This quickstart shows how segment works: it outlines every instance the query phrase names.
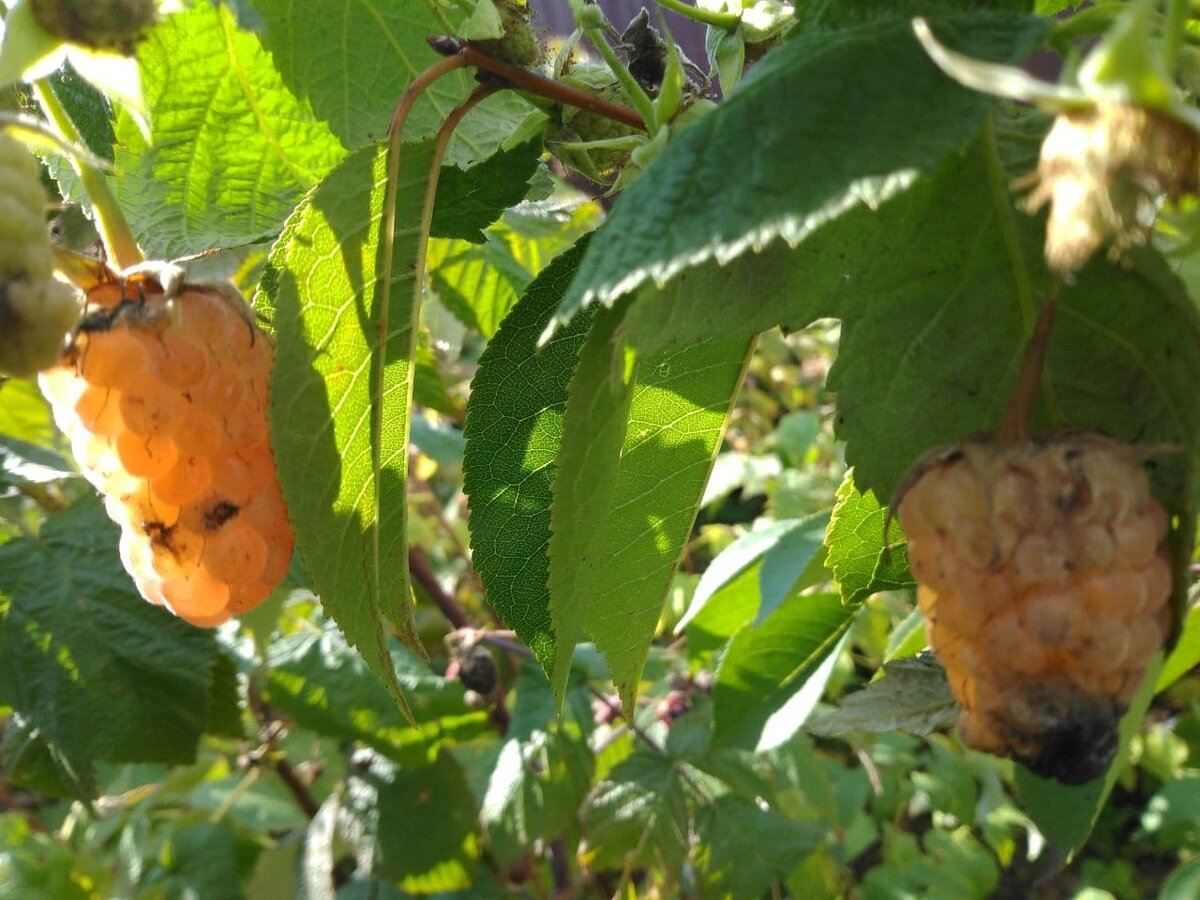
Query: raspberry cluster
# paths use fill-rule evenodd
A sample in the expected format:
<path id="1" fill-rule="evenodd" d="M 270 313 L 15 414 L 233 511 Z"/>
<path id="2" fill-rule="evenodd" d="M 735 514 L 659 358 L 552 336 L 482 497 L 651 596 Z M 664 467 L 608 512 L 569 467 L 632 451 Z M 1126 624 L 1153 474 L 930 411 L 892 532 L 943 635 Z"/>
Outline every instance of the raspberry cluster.
<path id="1" fill-rule="evenodd" d="M 84 474 L 103 495 L 109 516 L 121 526 L 120 557 L 144 597 L 198 626 L 213 626 L 248 610 L 267 597 L 287 572 L 294 543 L 270 448 L 267 416 L 268 380 L 274 356 L 272 343 L 255 325 L 240 297 L 215 288 L 185 285 L 174 295 L 152 279 L 104 284 L 88 293 L 89 308 L 62 363 L 42 375 L 42 388 Z"/>
<path id="2" fill-rule="evenodd" d="M 1116 725 L 1171 628 L 1172 565 L 1163 544 L 1168 528 L 1167 516 L 1152 494 L 1134 449 L 1094 434 L 1067 434 L 1036 441 L 1008 443 L 968 442 L 920 462 L 899 495 L 898 516 L 908 538 L 908 553 L 932 647 L 946 669 L 951 687 L 962 709 L 958 727 L 965 742 L 978 749 L 1016 758 L 1037 773 L 1071 784 L 1091 780 L 1106 771 L 1117 746 Z"/>
<path id="3" fill-rule="evenodd" d="M 577 144 L 626 138 L 638 134 L 637 130 L 591 111 L 568 106 L 562 109 L 560 121 L 553 126 L 547 142 L 551 150 L 563 164 L 599 184 L 608 184 L 630 160 L 630 149 L 600 146 L 581 148 Z M 630 106 L 630 99 L 623 86 L 607 66 L 573 61 L 559 79 L 565 84 L 620 105 Z"/>
<path id="4" fill-rule="evenodd" d="M 39 165 L 35 157 L 23 146 L 0 131 L 0 373 L 21 377 L 32 377 L 39 369 L 53 364 L 61 352 L 64 339 L 79 315 L 75 290 L 53 277 L 53 258 L 45 218 L 47 197 L 39 181 Z"/>

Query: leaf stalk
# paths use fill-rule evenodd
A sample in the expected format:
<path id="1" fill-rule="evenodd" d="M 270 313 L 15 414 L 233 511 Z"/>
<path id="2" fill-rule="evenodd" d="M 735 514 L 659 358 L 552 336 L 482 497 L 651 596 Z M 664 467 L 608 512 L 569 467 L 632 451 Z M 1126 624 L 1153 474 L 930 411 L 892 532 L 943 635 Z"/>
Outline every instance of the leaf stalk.
<path id="1" fill-rule="evenodd" d="M 83 185 L 93 208 L 96 225 L 108 258 L 122 270 L 146 261 L 103 171 L 87 158 L 71 153 L 70 160 Z M 33 85 L 35 97 L 58 137 L 68 145 L 85 145 L 79 131 L 46 79 L 41 79 Z"/>

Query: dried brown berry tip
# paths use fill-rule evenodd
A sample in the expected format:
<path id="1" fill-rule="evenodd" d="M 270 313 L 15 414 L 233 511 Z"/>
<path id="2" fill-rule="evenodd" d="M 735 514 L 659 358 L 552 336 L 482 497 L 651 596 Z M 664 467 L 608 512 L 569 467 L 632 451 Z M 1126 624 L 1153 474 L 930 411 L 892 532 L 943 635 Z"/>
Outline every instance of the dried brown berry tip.
<path id="1" fill-rule="evenodd" d="M 1117 257 L 1132 246 L 1145 243 L 1155 219 L 1159 196 L 1175 199 L 1200 189 L 1200 135 L 1190 125 L 1162 113 L 1132 105 L 1108 102 L 1060 113 L 1042 146 L 1038 169 L 1026 180 L 1034 185 L 1025 205 L 1031 213 L 1050 203 L 1045 252 L 1050 268 L 1061 275 L 1081 268 L 1098 248 L 1111 241 L 1111 253 Z"/>
<path id="2" fill-rule="evenodd" d="M 1117 747 L 1116 724 L 1171 629 L 1172 571 L 1164 540 L 1168 530 L 1167 514 L 1153 497 L 1135 449 L 1097 435 L 1072 433 L 1016 443 L 969 441 L 920 462 L 895 503 L 908 540 L 908 553 L 931 646 L 944 666 L 960 707 L 959 731 L 971 747 L 1017 759 L 1035 772 L 1070 784 L 1092 780 L 1105 772 Z"/>
<path id="3" fill-rule="evenodd" d="M 497 668 L 491 653 L 484 646 L 474 646 L 459 663 L 457 675 L 460 682 L 467 688 L 483 695 L 489 695 L 496 687 L 498 676 Z"/>
<path id="4" fill-rule="evenodd" d="M 88 293 L 88 309 L 61 364 L 43 373 L 41 386 L 84 474 L 103 495 L 109 516 L 121 526 L 120 557 L 144 597 L 196 625 L 211 626 L 255 607 L 282 581 L 291 560 L 293 540 L 270 446 L 267 413 L 268 380 L 275 353 L 269 338 L 257 328 L 240 298 L 216 288 L 186 285 L 172 296 L 154 279 L 106 282 Z"/>

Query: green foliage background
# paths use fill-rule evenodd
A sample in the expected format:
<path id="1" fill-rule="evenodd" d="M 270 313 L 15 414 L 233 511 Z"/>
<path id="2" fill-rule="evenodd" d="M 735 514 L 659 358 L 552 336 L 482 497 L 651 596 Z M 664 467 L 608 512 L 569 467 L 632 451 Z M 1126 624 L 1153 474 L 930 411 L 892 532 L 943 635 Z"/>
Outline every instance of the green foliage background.
<path id="1" fill-rule="evenodd" d="M 543 149 L 558 113 L 503 90 L 465 117 L 439 169 L 422 303 L 420 229 L 437 128 L 474 85 L 463 71 L 438 82 L 416 106 L 401 143 L 392 270 L 382 272 L 387 128 L 397 97 L 436 56 L 424 36 L 467 28 L 474 5 L 395 0 L 196 2 L 160 20 L 137 52 L 149 123 L 95 91 L 68 62 L 51 84 L 93 153 L 113 163 L 107 181 L 145 251 L 159 257 L 205 254 L 190 277 L 233 279 L 276 337 L 271 433 L 299 550 L 289 578 L 261 608 L 213 632 L 197 631 L 141 600 L 118 562 L 116 530 L 74 467 L 34 383 L 0 382 L 0 898 L 385 898 L 413 896 L 1194 897 L 1200 877 L 1200 616 L 1189 615 L 1122 725 L 1122 753 L 1105 780 L 1066 789 L 961 745 L 943 672 L 927 655 L 901 531 L 885 510 L 900 477 L 923 451 L 997 424 L 1050 279 L 1041 260 L 1044 221 L 1021 212 L 1009 184 L 1032 167 L 1050 119 L 968 90 L 939 73 L 912 35 L 911 16 L 927 14 L 940 40 L 973 57 L 1017 63 L 1051 36 L 1063 3 L 878 0 L 812 3 L 716 109 L 672 138 L 615 203 L 600 203 L 553 176 Z M 1154 471 L 1155 490 L 1174 516 L 1183 614 L 1195 520 L 1200 338 L 1194 246 L 1162 243 L 1133 252 L 1123 266 L 1098 258 L 1063 289 L 1036 425 L 1098 428 L 1120 439 L 1180 448 Z M 499 687 L 480 696 L 454 676 L 473 645 L 492 655 Z M 78 180 L 61 156 L 45 155 L 47 177 L 68 202 L 82 199 Z M 21 91 L 9 105 L 37 112 Z"/>

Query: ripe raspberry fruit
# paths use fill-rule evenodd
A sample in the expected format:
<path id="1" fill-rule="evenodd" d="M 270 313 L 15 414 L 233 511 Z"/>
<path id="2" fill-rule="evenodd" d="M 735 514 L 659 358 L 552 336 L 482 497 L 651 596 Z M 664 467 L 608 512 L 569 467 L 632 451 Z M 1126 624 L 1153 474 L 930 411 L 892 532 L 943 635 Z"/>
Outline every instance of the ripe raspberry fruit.
<path id="1" fill-rule="evenodd" d="M 49 235 L 45 223 L 46 195 L 39 182 L 39 164 L 33 155 L 16 141 L 0 131 L 0 373 L 18 377 L 31 377 L 40 369 L 52 365 L 61 353 L 65 337 L 78 317 L 79 309 L 74 289 L 53 278 L 53 262 Z"/>
<path id="2" fill-rule="evenodd" d="M 121 559 L 144 597 L 196 625 L 211 626 L 252 608 L 268 596 L 287 573 L 294 543 L 270 448 L 267 417 L 268 379 L 275 354 L 269 338 L 258 329 L 240 297 L 210 286 L 183 285 L 173 294 L 152 277 L 106 282 L 88 292 L 88 311 L 58 366 L 42 374 L 41 386 L 84 474 L 103 495 L 109 516 L 121 526 Z"/>
<path id="3" fill-rule="evenodd" d="M 1163 542 L 1168 529 L 1167 515 L 1152 495 L 1134 449 L 1097 435 L 1072 433 L 1001 444 L 975 440 L 937 452 L 916 465 L 897 495 L 897 514 L 908 538 L 908 552 L 930 643 L 943 665 L 960 706 L 959 731 L 970 747 L 1018 759 L 1036 773 L 1067 783 L 1083 783 L 1105 772 L 1117 747 L 1117 723 L 1171 629 L 1171 563 Z"/>

